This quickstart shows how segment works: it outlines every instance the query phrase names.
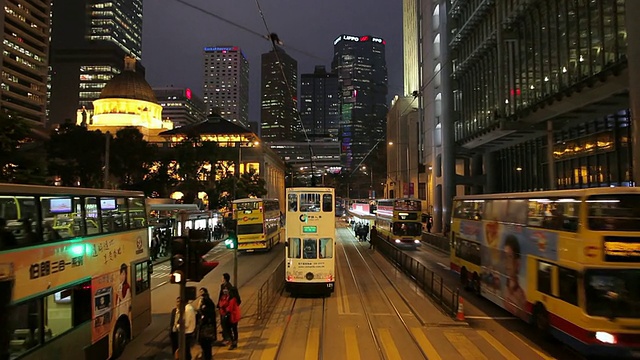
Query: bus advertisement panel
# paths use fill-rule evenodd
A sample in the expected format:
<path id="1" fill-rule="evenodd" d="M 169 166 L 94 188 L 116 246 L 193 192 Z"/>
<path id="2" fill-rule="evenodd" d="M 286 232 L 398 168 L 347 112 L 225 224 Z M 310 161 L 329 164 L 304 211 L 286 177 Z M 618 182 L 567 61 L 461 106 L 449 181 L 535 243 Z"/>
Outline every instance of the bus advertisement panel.
<path id="1" fill-rule="evenodd" d="M 543 192 L 465 196 L 455 198 L 451 230 L 451 269 L 459 272 L 462 285 L 473 290 L 518 317 L 531 323 L 543 332 L 547 332 L 583 354 L 606 357 L 627 357 L 640 352 L 640 271 L 638 264 L 640 244 L 640 188 L 594 188 Z"/>

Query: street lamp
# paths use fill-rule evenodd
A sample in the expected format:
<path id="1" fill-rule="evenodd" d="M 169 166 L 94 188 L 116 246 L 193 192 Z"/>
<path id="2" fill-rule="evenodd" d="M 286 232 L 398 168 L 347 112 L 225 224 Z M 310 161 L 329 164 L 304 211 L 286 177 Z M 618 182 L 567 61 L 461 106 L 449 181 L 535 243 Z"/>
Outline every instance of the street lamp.
<path id="1" fill-rule="evenodd" d="M 388 145 L 392 146 L 394 145 L 398 146 L 399 145 L 406 145 L 406 178 L 403 182 L 403 188 L 406 183 L 408 188 L 411 181 L 411 177 L 410 168 L 411 170 L 410 161 L 410 153 L 408 143 L 395 143 L 389 140 Z M 400 161 L 400 155 L 398 150 L 397 153 L 397 160 L 395 174 L 396 182 L 397 184 L 398 174 L 401 170 L 399 167 L 401 162 Z"/>

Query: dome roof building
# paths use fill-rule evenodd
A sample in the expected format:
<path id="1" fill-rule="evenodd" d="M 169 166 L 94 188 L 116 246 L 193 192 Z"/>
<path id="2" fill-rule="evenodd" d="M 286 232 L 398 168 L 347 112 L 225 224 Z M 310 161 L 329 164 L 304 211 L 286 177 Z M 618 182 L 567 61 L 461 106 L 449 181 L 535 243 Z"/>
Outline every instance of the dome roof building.
<path id="1" fill-rule="evenodd" d="M 135 127 L 139 129 L 147 141 L 154 142 L 159 139 L 158 134 L 164 131 L 173 129 L 173 123 L 168 120 L 162 120 L 162 106 L 158 104 L 157 99 L 151 87 L 146 81 L 143 75 L 135 71 L 135 58 L 125 57 L 125 70 L 110 80 L 102 90 L 98 99 L 93 102 L 94 109 L 90 120 L 87 119 L 89 113 L 84 109 L 79 110 L 77 121 L 78 125 L 86 126 L 91 130 L 100 130 L 104 132 L 108 131 L 114 133 L 124 127 Z"/>

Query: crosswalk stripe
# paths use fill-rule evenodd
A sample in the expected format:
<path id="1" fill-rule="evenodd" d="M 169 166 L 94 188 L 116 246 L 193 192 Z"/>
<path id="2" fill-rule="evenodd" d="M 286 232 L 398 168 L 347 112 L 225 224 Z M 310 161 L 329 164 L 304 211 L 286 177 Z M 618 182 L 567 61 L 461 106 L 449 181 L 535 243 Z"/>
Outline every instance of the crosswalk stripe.
<path id="1" fill-rule="evenodd" d="M 360 356 L 355 328 L 351 327 L 346 327 L 344 337 L 345 335 L 346 351 L 347 359 L 352 360 L 359 360 Z"/>
<path id="2" fill-rule="evenodd" d="M 477 359 L 488 360 L 486 356 L 464 335 L 456 332 L 445 331 L 444 335 L 459 353 L 462 355 L 464 359 Z"/>
<path id="3" fill-rule="evenodd" d="M 381 342 L 387 356 L 386 358 L 389 360 L 403 360 L 396 346 L 390 333 L 389 329 L 383 328 L 378 330 Z"/>
<path id="4" fill-rule="evenodd" d="M 551 357 L 538 350 L 532 346 L 527 343 L 528 342 L 522 339 L 520 334 L 513 332 L 515 333 L 511 333 L 527 347 L 529 348 L 536 353 L 543 359 L 548 360 L 555 360 L 555 358 L 553 357 Z"/>
<path id="5" fill-rule="evenodd" d="M 519 358 L 510 351 L 501 343 L 485 330 L 478 330 L 477 333 L 481 336 L 503 356 L 509 360 L 516 360 Z"/>
<path id="6" fill-rule="evenodd" d="M 305 354 L 305 360 L 312 360 L 318 358 L 319 348 L 319 328 L 311 328 L 308 333 Z"/>
<path id="7" fill-rule="evenodd" d="M 428 360 L 441 360 L 441 358 L 436 350 L 424 333 L 421 328 L 411 328 L 412 333 L 427 356 Z"/>

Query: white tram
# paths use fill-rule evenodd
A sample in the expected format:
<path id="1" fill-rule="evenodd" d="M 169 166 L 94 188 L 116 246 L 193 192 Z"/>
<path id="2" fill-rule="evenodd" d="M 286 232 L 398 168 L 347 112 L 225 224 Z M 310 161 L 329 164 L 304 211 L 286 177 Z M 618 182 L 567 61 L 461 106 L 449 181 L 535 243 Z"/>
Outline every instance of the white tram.
<path id="1" fill-rule="evenodd" d="M 335 196 L 333 188 L 313 187 L 286 188 L 287 201 L 285 247 L 286 266 L 285 277 L 285 289 L 292 294 L 303 292 L 329 294 L 334 291 L 335 275 L 335 238 L 336 234 L 335 217 Z"/>

